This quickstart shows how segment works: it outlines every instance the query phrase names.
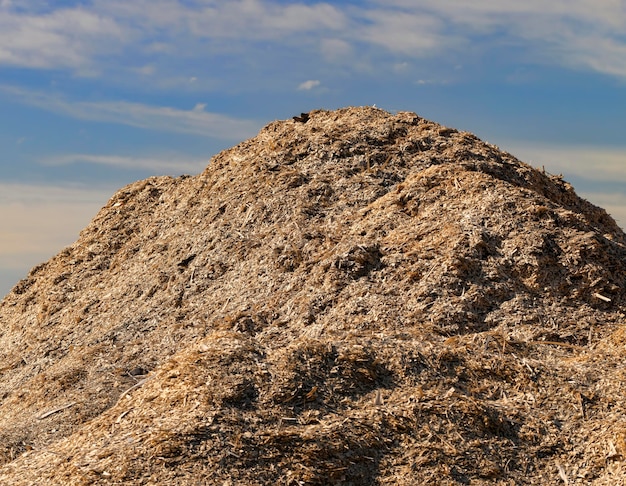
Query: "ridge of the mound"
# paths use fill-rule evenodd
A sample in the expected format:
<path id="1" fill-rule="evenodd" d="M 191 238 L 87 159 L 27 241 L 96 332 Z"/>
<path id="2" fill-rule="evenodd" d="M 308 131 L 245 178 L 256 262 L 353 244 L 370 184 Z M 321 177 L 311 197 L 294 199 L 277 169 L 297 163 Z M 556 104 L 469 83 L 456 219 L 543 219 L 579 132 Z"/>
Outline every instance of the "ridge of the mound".
<path id="1" fill-rule="evenodd" d="M 407 112 L 392 114 L 373 107 L 313 111 L 307 117 L 270 123 L 257 136 L 215 156 L 201 175 L 176 178 L 160 177 L 134 183 L 117 192 L 70 247 L 30 272 L 0 304 L 0 484 L 93 484 L 106 483 L 235 484 L 425 484 L 435 478 L 442 484 L 561 484 L 613 484 L 623 476 L 622 458 L 626 456 L 625 402 L 620 392 L 626 274 L 626 237 L 605 211 L 578 197 L 566 181 L 533 168 L 471 134 L 444 127 Z"/>

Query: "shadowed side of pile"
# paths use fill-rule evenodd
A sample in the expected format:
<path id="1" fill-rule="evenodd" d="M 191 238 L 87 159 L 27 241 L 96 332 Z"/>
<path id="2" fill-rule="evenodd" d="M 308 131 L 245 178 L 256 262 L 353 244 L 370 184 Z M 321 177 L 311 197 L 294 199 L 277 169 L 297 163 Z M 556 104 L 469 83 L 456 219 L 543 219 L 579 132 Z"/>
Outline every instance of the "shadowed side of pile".
<path id="1" fill-rule="evenodd" d="M 0 482 L 67 484 L 121 483 L 230 484 L 516 484 L 613 484 L 622 477 L 625 451 L 624 402 L 620 392 L 626 264 L 625 236 L 604 211 L 577 197 L 567 182 L 531 168 L 470 134 L 449 129 L 405 112 L 394 115 L 370 107 L 311 112 L 308 122 L 287 121 L 270 123 L 258 136 L 216 156 L 199 177 L 149 179 L 118 191 L 74 244 L 17 285 L 0 307 L 3 384 L 0 427 L 5 449 Z"/>

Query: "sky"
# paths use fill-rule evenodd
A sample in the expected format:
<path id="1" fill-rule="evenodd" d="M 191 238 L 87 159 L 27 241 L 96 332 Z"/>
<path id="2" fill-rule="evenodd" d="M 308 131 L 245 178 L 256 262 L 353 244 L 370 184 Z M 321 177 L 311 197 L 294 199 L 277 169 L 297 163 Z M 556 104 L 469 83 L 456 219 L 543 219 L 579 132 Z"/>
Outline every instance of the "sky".
<path id="1" fill-rule="evenodd" d="M 45 261 L 71 243 L 119 187 L 153 175 L 197 174 L 203 170 L 212 155 L 254 135 L 267 123 L 314 109 L 372 105 L 391 111 L 412 111 L 435 122 L 471 132 L 532 165 L 563 176 L 581 196 L 606 209 L 624 229 L 626 219 L 626 0 L 436 0 L 350 0 L 339 2 L 257 0 L 0 0 L 0 298 L 35 265 Z"/>

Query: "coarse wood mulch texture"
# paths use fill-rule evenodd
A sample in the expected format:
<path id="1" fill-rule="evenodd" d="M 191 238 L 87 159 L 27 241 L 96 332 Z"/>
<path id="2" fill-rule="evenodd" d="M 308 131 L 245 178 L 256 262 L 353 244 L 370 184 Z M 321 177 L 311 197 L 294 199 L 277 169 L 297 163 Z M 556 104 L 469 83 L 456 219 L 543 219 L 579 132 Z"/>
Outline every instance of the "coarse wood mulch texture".
<path id="1" fill-rule="evenodd" d="M 0 303 L 0 485 L 170 484 L 175 485 L 618 485 L 626 482 L 626 321 L 626 236 L 606 212 L 579 197 L 563 178 L 536 169 L 471 134 L 445 127 L 404 111 L 394 114 L 371 107 L 353 107 L 269 123 L 257 136 L 215 156 L 199 176 L 153 177 L 118 190 L 71 246 L 27 274 Z"/>

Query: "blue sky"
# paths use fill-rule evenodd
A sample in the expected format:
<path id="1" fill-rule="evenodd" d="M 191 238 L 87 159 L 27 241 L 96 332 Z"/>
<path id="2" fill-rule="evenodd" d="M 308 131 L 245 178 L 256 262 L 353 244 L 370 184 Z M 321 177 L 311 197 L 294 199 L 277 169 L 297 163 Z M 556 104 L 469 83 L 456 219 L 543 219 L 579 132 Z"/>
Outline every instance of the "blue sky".
<path id="1" fill-rule="evenodd" d="M 127 183 L 153 175 L 176 175 L 201 172 L 212 155 L 256 134 L 269 121 L 286 118 L 311 109 L 373 104 L 386 110 L 411 110 L 431 120 L 472 132 L 534 166 L 565 175 L 580 195 L 605 208 L 626 227 L 626 3 L 622 0 L 499 0 L 437 0 L 355 0 L 342 2 L 243 0 L 0 0 L 0 295 L 4 295 L 34 265 L 46 260 L 73 241 L 114 191 Z"/>

